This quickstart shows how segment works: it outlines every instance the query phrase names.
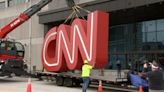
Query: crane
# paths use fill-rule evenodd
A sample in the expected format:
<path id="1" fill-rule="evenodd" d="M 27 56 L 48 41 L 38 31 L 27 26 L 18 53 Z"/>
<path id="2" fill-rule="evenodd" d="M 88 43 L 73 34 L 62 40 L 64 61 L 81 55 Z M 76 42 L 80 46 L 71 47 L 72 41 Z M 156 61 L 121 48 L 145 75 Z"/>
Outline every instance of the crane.
<path id="1" fill-rule="evenodd" d="M 8 24 L 1 28 L 0 31 L 0 76 L 5 75 L 11 75 L 13 73 L 16 75 L 22 75 L 20 74 L 24 73 L 24 64 L 23 60 L 25 51 L 23 45 L 21 43 L 13 41 L 14 40 L 8 40 L 4 39 L 8 33 L 9 33 L 14 30 L 14 29 L 18 27 L 29 19 L 35 14 L 39 11 L 46 5 L 52 1 L 53 0 L 42 0 L 36 4 L 33 5 L 26 10 L 22 13 L 16 18 Z"/>

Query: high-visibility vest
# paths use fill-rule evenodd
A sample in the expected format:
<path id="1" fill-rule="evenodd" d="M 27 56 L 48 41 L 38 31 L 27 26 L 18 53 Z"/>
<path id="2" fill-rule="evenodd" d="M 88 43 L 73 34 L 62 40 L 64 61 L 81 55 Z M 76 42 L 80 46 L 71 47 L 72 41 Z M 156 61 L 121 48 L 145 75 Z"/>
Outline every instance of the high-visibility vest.
<path id="1" fill-rule="evenodd" d="M 90 76 L 90 72 L 93 67 L 92 66 L 88 64 L 84 64 L 82 67 L 82 75 L 80 76 L 85 77 L 89 77 Z"/>

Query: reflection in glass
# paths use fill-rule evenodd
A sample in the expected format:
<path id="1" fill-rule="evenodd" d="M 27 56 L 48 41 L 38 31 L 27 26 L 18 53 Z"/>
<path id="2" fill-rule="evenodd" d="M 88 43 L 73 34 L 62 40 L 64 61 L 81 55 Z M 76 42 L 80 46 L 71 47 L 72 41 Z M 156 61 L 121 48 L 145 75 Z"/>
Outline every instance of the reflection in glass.
<path id="1" fill-rule="evenodd" d="M 145 29 L 146 27 L 145 32 L 152 32 L 156 31 L 156 20 L 152 20 L 154 21 L 147 21 L 144 23 Z"/>
<path id="2" fill-rule="evenodd" d="M 156 32 L 148 32 L 146 33 L 147 35 L 147 42 L 156 42 L 157 41 L 156 38 Z"/>
<path id="3" fill-rule="evenodd" d="M 157 32 L 157 38 L 158 42 L 162 42 L 160 43 L 164 44 L 164 30 L 162 31 Z"/>
<path id="4" fill-rule="evenodd" d="M 162 20 L 157 20 L 157 31 L 161 31 L 164 30 L 164 19 L 160 19 Z"/>
<path id="5" fill-rule="evenodd" d="M 140 65 L 140 63 L 142 67 L 143 60 L 146 59 L 150 60 L 150 61 L 154 59 L 159 61 L 160 63 L 160 59 L 161 55 L 164 59 L 164 54 L 162 55 L 158 52 L 162 52 L 160 51 L 164 50 L 164 19 L 160 19 L 158 20 L 154 20 L 141 22 L 129 24 L 118 25 L 110 27 L 109 40 L 109 59 L 110 63 L 108 64 L 113 64 L 113 69 L 115 69 L 115 63 L 116 59 L 119 59 L 125 64 L 122 69 L 127 68 L 129 62 L 134 63 L 134 61 Z M 150 52 L 145 52 L 145 51 L 149 51 Z M 158 53 L 160 54 L 157 54 Z"/>

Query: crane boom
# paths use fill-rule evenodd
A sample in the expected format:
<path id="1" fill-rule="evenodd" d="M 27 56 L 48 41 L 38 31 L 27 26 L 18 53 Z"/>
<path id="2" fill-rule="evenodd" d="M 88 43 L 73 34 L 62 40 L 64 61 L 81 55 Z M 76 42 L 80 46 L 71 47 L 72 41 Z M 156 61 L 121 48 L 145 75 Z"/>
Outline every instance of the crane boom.
<path id="1" fill-rule="evenodd" d="M 16 18 L 11 22 L 5 26 L 1 29 L 0 30 L 0 39 L 5 38 L 8 33 L 9 33 L 20 25 L 24 23 L 26 21 L 33 15 L 39 11 L 46 5 L 52 1 L 53 0 L 41 0 L 40 2 L 32 6 L 26 10 L 22 13 Z"/>

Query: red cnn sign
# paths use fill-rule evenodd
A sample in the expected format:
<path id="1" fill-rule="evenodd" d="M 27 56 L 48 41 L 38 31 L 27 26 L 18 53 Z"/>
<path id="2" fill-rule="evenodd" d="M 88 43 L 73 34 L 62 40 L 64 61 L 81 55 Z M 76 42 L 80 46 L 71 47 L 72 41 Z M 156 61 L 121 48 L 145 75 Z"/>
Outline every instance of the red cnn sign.
<path id="1" fill-rule="evenodd" d="M 54 27 L 46 34 L 43 47 L 42 50 L 42 62 L 44 66 L 44 68 L 48 71 L 54 72 L 58 72 L 70 70 L 81 69 L 83 62 L 83 60 L 87 59 L 88 60 L 90 64 L 92 64 L 96 61 L 95 68 L 102 68 L 107 64 L 108 56 L 108 28 L 108 24 L 109 18 L 108 20 L 109 15 L 107 13 L 100 11 L 96 11 L 89 14 L 88 13 L 88 18 L 87 20 L 77 19 L 74 20 L 71 25 L 68 25 L 62 24 L 58 27 Z"/>

